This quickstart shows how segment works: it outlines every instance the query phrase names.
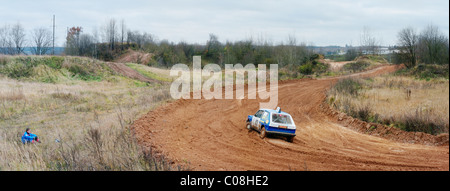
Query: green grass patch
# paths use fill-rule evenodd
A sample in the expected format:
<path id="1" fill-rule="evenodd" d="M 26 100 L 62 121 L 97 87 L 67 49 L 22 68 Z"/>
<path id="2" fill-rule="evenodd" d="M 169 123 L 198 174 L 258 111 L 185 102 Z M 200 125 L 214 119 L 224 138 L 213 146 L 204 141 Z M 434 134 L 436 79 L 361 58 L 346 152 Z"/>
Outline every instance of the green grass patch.
<path id="1" fill-rule="evenodd" d="M 49 83 L 56 83 L 66 81 L 78 80 L 87 81 L 101 81 L 106 77 L 113 75 L 112 70 L 103 62 L 87 58 L 77 57 L 39 56 L 17 56 L 13 57 L 5 57 L 1 59 L 0 70 L 0 74 L 4 75 L 10 78 L 28 81 L 33 81 Z"/>
<path id="2" fill-rule="evenodd" d="M 135 70 L 139 73 L 143 75 L 148 78 L 153 79 L 160 81 L 171 82 L 172 80 L 170 79 L 155 73 L 149 71 L 143 68 L 143 67 L 147 67 L 142 65 L 137 64 L 127 63 L 126 65 L 131 68 Z"/>

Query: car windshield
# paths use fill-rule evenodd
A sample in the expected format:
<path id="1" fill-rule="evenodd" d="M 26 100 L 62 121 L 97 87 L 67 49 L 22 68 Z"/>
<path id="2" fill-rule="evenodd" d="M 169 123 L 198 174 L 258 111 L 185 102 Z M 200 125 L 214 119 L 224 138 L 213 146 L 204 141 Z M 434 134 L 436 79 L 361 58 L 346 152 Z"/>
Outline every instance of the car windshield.
<path id="1" fill-rule="evenodd" d="M 275 113 L 273 114 L 272 115 L 272 121 L 276 123 L 286 124 L 291 125 L 292 123 L 290 116 L 283 114 Z"/>

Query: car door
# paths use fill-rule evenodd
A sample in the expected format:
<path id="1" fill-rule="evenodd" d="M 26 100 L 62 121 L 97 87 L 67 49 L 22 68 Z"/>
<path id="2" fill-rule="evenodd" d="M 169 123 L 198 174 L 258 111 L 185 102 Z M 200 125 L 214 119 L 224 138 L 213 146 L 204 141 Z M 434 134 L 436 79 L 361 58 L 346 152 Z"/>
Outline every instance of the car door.
<path id="1" fill-rule="evenodd" d="M 269 114 L 268 112 L 263 112 L 263 113 L 260 118 L 260 123 L 261 125 L 258 126 L 259 130 L 261 130 L 262 125 L 261 123 L 267 124 L 266 121 L 268 122 L 268 118 Z"/>
<path id="2" fill-rule="evenodd" d="M 261 116 L 260 121 L 259 119 L 260 122 L 268 125 L 269 123 L 269 112 L 265 111 L 267 112 L 264 112 Z"/>
<path id="3" fill-rule="evenodd" d="M 259 124 L 260 118 L 263 112 L 263 110 L 259 110 L 252 118 L 251 124 L 253 128 L 260 130 L 259 129 Z"/>

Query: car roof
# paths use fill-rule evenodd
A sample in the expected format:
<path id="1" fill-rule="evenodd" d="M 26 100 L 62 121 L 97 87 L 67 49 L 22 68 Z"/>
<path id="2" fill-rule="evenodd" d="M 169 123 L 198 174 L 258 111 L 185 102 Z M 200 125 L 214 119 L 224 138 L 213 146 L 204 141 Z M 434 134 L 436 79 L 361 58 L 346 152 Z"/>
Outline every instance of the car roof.
<path id="1" fill-rule="evenodd" d="M 261 110 L 268 111 L 266 112 L 273 113 L 280 113 L 278 112 L 276 110 L 270 109 L 259 109 Z M 291 115 L 285 112 L 282 111 L 280 112 L 282 114 Z"/>

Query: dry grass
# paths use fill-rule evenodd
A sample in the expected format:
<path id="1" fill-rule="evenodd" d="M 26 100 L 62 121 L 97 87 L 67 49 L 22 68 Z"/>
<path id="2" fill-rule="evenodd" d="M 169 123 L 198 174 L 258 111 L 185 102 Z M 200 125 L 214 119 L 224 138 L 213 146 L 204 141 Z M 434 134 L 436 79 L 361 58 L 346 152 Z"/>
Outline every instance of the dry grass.
<path id="1" fill-rule="evenodd" d="M 167 86 L 145 86 L 134 80 L 118 76 L 113 76 L 107 81 L 86 81 L 78 80 L 54 84 L 35 82 L 24 82 L 0 76 L 0 170 L 134 170 L 179 170 L 183 167 L 176 169 L 162 156 L 155 157 L 151 151 L 144 150 L 137 143 L 132 132 L 128 127 L 138 117 L 171 98 Z M 20 138 L 26 128 L 31 128 L 33 133 L 38 135 L 42 143 L 25 145 L 21 143 Z"/>
<path id="2" fill-rule="evenodd" d="M 448 80 L 442 79 L 435 79 L 431 81 L 417 80 L 411 77 L 389 75 L 370 79 L 352 79 L 352 81 L 359 85 L 356 96 L 346 91 L 343 92 L 333 87 L 328 94 L 329 103 L 339 110 L 365 121 L 382 123 L 388 125 L 397 127 L 409 131 L 419 131 L 433 134 L 448 133 L 449 127 L 449 84 Z M 336 86 L 343 85 L 341 80 Z"/>

